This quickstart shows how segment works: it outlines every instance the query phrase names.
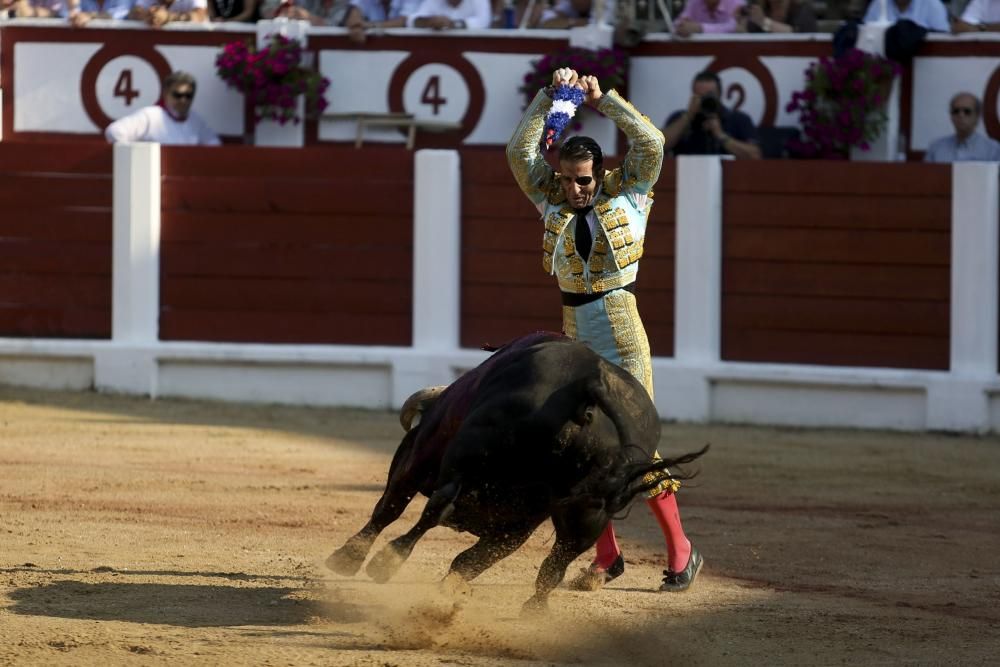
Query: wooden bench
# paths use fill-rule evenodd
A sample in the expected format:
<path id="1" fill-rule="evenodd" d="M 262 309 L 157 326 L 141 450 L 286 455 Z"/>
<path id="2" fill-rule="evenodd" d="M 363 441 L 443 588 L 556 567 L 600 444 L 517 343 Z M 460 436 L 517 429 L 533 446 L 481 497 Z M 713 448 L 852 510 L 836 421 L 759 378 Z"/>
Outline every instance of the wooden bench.
<path id="1" fill-rule="evenodd" d="M 348 112 L 322 114 L 322 119 L 338 121 L 355 121 L 357 125 L 355 147 L 362 147 L 366 127 L 396 127 L 407 130 L 407 138 L 406 147 L 411 150 L 414 148 L 417 130 L 434 131 L 432 132 L 452 131 L 461 129 L 461 124 L 456 122 L 417 119 L 414 115 L 406 113 L 384 113 Z"/>

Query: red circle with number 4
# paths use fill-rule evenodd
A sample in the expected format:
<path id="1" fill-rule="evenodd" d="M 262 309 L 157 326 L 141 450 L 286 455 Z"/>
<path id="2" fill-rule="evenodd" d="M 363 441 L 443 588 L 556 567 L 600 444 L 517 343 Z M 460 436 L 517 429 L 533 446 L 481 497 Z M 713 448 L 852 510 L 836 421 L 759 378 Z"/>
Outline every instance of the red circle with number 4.
<path id="1" fill-rule="evenodd" d="M 450 102 L 450 94 L 444 77 L 433 75 L 434 66 L 454 70 L 464 83 L 465 89 L 458 94 L 466 108 L 459 118 L 451 118 L 452 114 L 446 114 L 446 120 L 454 120 L 462 126 L 460 130 L 441 135 L 433 141 L 436 146 L 450 147 L 460 145 L 463 139 L 474 130 L 479 121 L 485 103 L 485 91 L 480 75 L 473 65 L 459 54 L 422 54 L 414 53 L 397 67 L 391 78 L 389 89 L 389 109 L 397 113 L 414 113 L 407 106 L 404 96 L 404 90 L 416 90 L 420 105 L 427 105 L 428 115 L 416 114 L 420 120 L 433 120 L 442 115 L 442 111 Z M 420 79 L 415 82 L 410 80 L 416 73 Z M 421 72 L 428 74 L 423 82 Z"/>
<path id="2" fill-rule="evenodd" d="M 166 59 L 157 51 L 151 47 L 114 46 L 108 45 L 97 52 L 84 67 L 81 78 L 81 100 L 90 118 L 101 130 L 117 118 L 145 106 L 156 103 L 160 98 L 160 86 L 163 79 L 170 74 L 171 68 Z"/>

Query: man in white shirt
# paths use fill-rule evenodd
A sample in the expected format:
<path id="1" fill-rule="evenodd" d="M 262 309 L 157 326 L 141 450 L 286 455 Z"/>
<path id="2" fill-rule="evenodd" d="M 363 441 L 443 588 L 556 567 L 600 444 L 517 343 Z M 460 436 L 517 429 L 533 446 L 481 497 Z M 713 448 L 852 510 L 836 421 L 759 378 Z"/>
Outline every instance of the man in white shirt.
<path id="1" fill-rule="evenodd" d="M 207 0 L 137 0 L 133 9 L 130 13 L 129 18 L 144 21 L 152 27 L 159 27 L 172 22 L 189 22 L 196 23 L 209 21 L 207 5 Z"/>
<path id="2" fill-rule="evenodd" d="M 954 33 L 985 31 L 1000 32 L 1000 0 L 971 0 L 962 13 L 961 18 L 954 21 L 952 28 Z"/>
<path id="3" fill-rule="evenodd" d="M 153 142 L 169 145 L 209 145 L 216 146 L 221 144 L 219 137 L 191 108 L 196 88 L 196 81 L 191 74 L 176 70 L 163 81 L 163 96 L 159 104 L 141 109 L 110 124 L 105 131 L 105 136 L 110 143 L 126 142 Z"/>
<path id="4" fill-rule="evenodd" d="M 491 27 L 492 13 L 490 0 L 423 0 L 414 14 L 408 18 L 408 27 L 429 28 L 438 30 L 459 29 L 467 28 L 472 29 L 482 29 Z"/>
<path id="5" fill-rule="evenodd" d="M 887 0 L 886 4 L 887 22 L 895 23 L 903 19 L 908 19 L 929 31 L 944 32 L 950 32 L 950 27 L 947 9 L 941 0 Z M 871 0 L 863 20 L 866 23 L 875 23 L 881 18 L 881 0 Z"/>
<path id="6" fill-rule="evenodd" d="M 949 104 L 950 116 L 956 133 L 935 140 L 930 144 L 924 158 L 926 162 L 948 163 L 962 161 L 984 161 L 993 162 L 1000 161 L 1000 143 L 978 132 L 977 129 L 981 114 L 981 102 L 974 94 L 966 92 L 961 92 L 954 96 Z"/>

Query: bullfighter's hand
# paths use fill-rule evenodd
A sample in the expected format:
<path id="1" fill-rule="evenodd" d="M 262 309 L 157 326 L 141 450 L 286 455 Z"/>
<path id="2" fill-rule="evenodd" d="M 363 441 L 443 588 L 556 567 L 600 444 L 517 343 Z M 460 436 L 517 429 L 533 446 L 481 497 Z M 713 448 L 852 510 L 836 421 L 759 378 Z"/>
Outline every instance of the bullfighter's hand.
<path id="1" fill-rule="evenodd" d="M 591 106 L 596 108 L 603 94 L 601 90 L 599 81 L 596 76 L 586 75 L 579 79 L 579 84 L 585 95 L 585 102 Z"/>
<path id="2" fill-rule="evenodd" d="M 571 86 L 579 86 L 579 76 L 576 71 L 570 68 L 560 68 L 553 73 L 552 86 L 558 86 L 562 84 L 567 84 Z"/>

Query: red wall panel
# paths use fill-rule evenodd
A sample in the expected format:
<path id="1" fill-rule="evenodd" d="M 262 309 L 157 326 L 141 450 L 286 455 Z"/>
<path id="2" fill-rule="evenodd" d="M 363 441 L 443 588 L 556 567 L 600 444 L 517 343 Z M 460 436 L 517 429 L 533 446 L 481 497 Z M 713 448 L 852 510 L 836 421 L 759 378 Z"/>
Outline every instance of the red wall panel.
<path id="1" fill-rule="evenodd" d="M 765 164 L 737 161 L 724 164 L 722 354 L 724 360 L 931 369 L 947 369 L 949 360 L 951 170 L 947 165 L 772 161 Z"/>
<path id="2" fill-rule="evenodd" d="M 410 345 L 412 325 L 412 254 L 413 154 L 403 148 L 367 147 L 361 150 L 345 147 L 292 149 L 208 148 L 163 148 L 162 155 L 163 174 L 160 339 L 235 342 L 383 345 Z"/>
<path id="3" fill-rule="evenodd" d="M 29 143 L 0 142 L 0 336 L 50 338 L 110 338 L 111 332 L 112 149 L 105 143 Z"/>

